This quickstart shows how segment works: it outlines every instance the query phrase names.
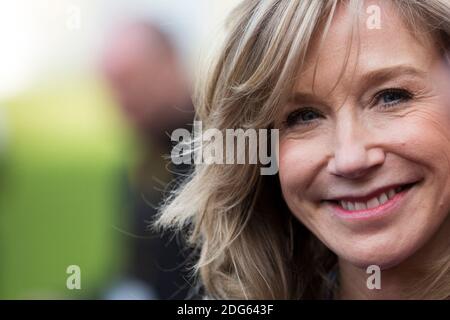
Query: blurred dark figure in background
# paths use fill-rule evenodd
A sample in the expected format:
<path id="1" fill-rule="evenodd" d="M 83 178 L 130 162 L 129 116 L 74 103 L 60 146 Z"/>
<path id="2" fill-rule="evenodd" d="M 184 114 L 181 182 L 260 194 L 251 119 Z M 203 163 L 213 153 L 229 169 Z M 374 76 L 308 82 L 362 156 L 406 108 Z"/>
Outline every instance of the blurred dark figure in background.
<path id="1" fill-rule="evenodd" d="M 163 190 L 167 190 L 167 183 L 175 178 L 180 179 L 189 168 L 176 168 L 164 157 L 170 154 L 171 145 L 170 134 L 175 128 L 188 127 L 193 118 L 193 108 L 191 103 L 189 81 L 185 74 L 177 53 L 168 36 L 154 25 L 144 22 L 133 22 L 119 29 L 108 42 L 102 58 L 102 71 L 117 101 L 136 130 L 141 150 L 138 162 L 132 170 L 129 197 L 132 213 L 132 235 L 127 237 L 129 245 L 129 264 L 126 276 L 127 282 L 123 282 L 112 294 L 112 298 L 125 298 L 187 299 L 190 286 L 185 264 L 188 254 L 178 240 L 152 233 L 149 229 L 149 224 L 153 219 L 156 212 L 156 207 L 162 200 Z"/>

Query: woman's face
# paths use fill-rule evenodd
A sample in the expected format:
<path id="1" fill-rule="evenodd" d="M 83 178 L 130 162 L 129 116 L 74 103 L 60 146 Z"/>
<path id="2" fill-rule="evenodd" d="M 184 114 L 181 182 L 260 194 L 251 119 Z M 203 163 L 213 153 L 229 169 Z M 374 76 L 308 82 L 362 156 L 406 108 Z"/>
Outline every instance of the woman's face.
<path id="1" fill-rule="evenodd" d="M 307 68 L 300 70 L 292 99 L 283 111 L 283 119 L 279 121 L 280 135 L 279 173 L 283 196 L 292 213 L 339 257 L 361 267 L 373 264 L 386 268 L 396 265 L 416 252 L 435 235 L 444 223 L 449 223 L 450 197 L 450 103 L 439 94 L 437 88 L 442 86 L 442 81 L 450 82 L 448 75 L 435 78 L 434 71 L 442 69 L 444 65 L 437 49 L 430 40 L 419 39 L 412 35 L 389 2 L 377 3 L 381 8 L 381 29 L 368 29 L 362 18 L 358 33 L 359 37 L 348 51 L 349 33 L 352 21 L 344 8 L 339 8 L 322 47 L 314 46 L 307 57 Z M 315 78 L 314 69 L 318 57 L 318 63 Z M 349 58 L 344 70 L 347 53 Z"/>

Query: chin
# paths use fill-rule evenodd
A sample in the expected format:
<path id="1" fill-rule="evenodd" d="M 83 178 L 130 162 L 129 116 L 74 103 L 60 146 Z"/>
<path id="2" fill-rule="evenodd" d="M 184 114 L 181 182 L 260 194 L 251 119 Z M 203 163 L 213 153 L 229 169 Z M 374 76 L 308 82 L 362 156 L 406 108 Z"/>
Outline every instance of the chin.
<path id="1" fill-rule="evenodd" d="M 383 270 L 389 269 L 397 266 L 409 258 L 418 250 L 419 246 L 410 242 L 405 244 L 395 244 L 390 243 L 386 244 L 381 242 L 376 243 L 367 243 L 363 245 L 354 245 L 350 248 L 341 250 L 336 250 L 338 257 L 347 261 L 358 268 L 366 268 L 371 265 L 377 265 Z"/>

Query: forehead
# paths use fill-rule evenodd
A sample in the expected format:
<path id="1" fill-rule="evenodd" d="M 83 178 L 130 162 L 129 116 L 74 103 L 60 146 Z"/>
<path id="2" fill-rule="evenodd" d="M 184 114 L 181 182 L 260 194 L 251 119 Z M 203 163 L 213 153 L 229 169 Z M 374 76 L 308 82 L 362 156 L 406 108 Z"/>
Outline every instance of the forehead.
<path id="1" fill-rule="evenodd" d="M 365 1 L 362 7 L 356 16 L 352 12 L 346 5 L 341 3 L 337 8 L 328 31 L 323 40 L 321 33 L 317 34 L 307 55 L 305 65 L 298 73 L 296 88 L 300 90 L 312 91 L 310 90 L 329 92 L 338 84 L 348 87 L 355 82 L 355 76 L 366 74 L 374 71 L 399 65 L 415 67 L 420 70 L 426 70 L 430 68 L 433 61 L 438 55 L 438 50 L 429 37 L 413 34 L 408 28 L 403 18 L 398 12 L 392 1 Z M 369 6 L 379 9 L 379 28 L 368 27 L 368 20 L 374 18 L 372 10 L 367 14 Z"/>

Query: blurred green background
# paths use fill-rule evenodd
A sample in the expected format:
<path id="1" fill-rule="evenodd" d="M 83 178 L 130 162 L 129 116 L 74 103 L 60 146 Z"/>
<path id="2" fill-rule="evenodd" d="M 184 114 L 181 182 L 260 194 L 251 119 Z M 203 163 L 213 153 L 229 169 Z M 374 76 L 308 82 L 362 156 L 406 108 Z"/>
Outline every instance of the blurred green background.
<path id="1" fill-rule="evenodd" d="M 0 2 L 0 299 L 49 299 L 102 298 L 120 277 L 129 258 L 126 245 L 130 229 L 129 208 L 124 200 L 127 184 L 139 153 L 135 137 L 99 74 L 98 68 L 100 52 L 107 37 L 118 23 L 131 17 L 150 18 L 168 30 L 188 71 L 193 73 L 202 58 L 201 50 L 212 36 L 219 36 L 214 30 L 222 21 L 227 12 L 237 1 L 205 0 L 16 0 Z M 70 290 L 66 287 L 67 267 L 76 264 L 81 270 L 81 290 Z"/>
<path id="2" fill-rule="evenodd" d="M 1 155 L 0 210 L 0 298 L 62 298 L 76 296 L 94 297 L 102 284 L 120 270 L 122 257 L 121 245 L 116 229 L 124 228 L 123 205 L 121 200 L 120 179 L 132 152 L 125 128 L 105 90 L 94 79 L 78 79 L 64 84 L 57 83 L 49 84 L 16 98 L 1 103 L 1 109 L 7 120 L 7 146 Z M 65 269 L 70 265 L 78 265 L 81 270 L 81 290 L 67 290 L 66 285 L 67 274 Z"/>

